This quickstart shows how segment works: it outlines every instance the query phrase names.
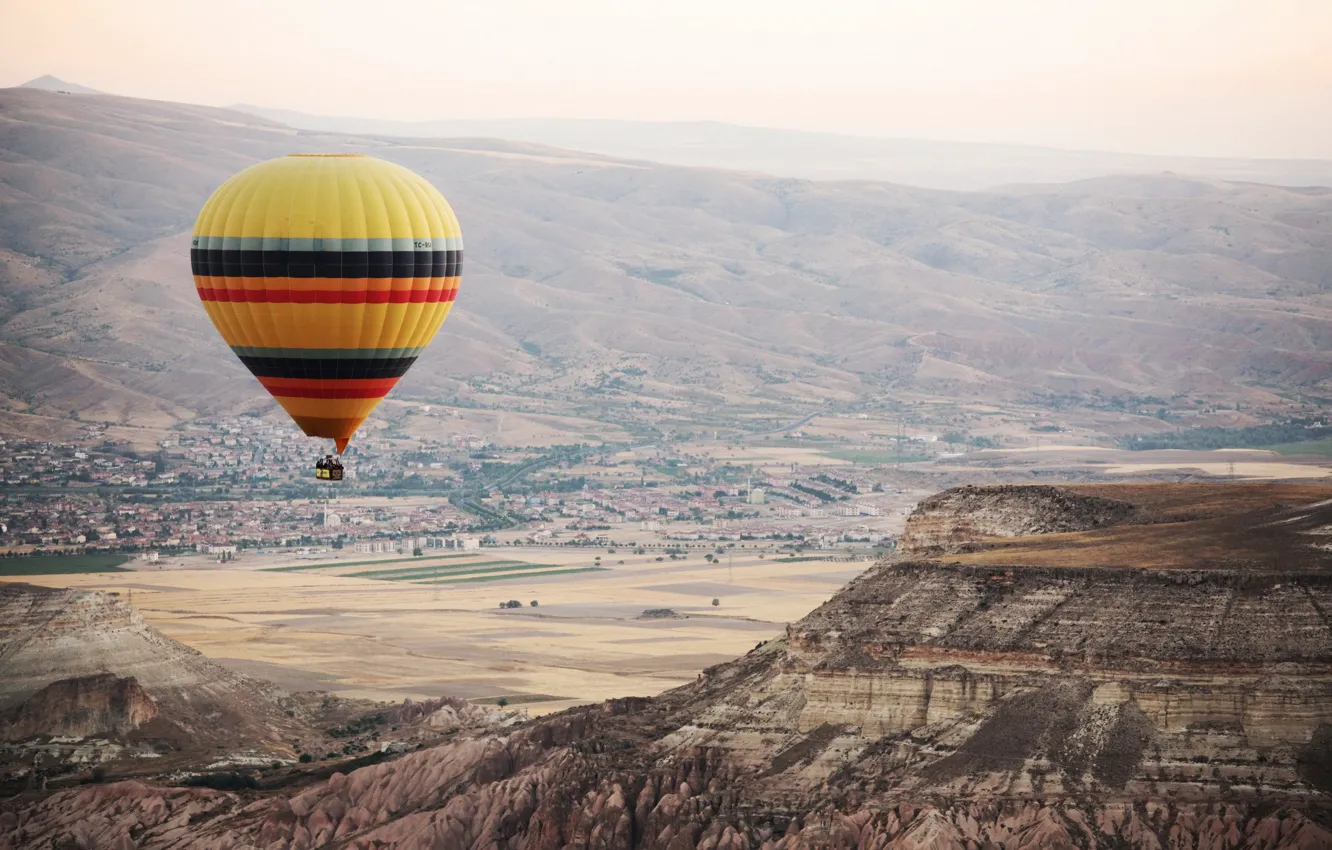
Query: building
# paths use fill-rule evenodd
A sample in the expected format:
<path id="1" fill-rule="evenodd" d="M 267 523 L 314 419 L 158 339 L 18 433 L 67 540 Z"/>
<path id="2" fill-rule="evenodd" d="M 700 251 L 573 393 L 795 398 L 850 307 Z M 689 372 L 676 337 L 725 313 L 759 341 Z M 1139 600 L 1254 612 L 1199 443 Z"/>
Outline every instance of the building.
<path id="1" fill-rule="evenodd" d="M 762 488 L 754 488 L 749 491 L 747 502 L 751 505 L 764 505 L 766 502 L 765 493 Z"/>

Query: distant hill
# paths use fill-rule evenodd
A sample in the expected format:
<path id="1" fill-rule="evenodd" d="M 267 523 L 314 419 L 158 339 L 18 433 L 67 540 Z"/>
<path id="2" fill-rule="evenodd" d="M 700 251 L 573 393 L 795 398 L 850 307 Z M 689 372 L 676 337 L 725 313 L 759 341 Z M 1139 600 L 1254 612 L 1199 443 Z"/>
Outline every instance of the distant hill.
<path id="1" fill-rule="evenodd" d="M 167 425 L 202 414 L 273 408 L 270 400 L 223 346 L 198 304 L 188 266 L 188 234 L 202 202 L 229 175 L 253 162 L 295 151 L 363 151 L 412 167 L 443 189 L 463 224 L 467 248 L 461 297 L 439 338 L 382 408 L 391 417 L 397 400 L 485 406 L 670 430 L 769 428 L 834 404 L 998 403 L 1050 410 L 1108 436 L 1178 427 L 1151 416 L 1163 399 L 1185 398 L 1224 410 L 1280 411 L 1299 398 L 1332 398 L 1332 190 L 1286 188 L 1180 175 L 1132 175 L 964 194 L 870 182 L 828 183 L 654 164 L 515 142 L 468 139 L 391 139 L 299 130 L 238 111 L 110 97 L 70 97 L 25 89 L 0 90 L 0 348 L 0 426 L 14 431 L 35 420 L 48 433 L 82 420 Z"/>
<path id="2" fill-rule="evenodd" d="M 105 94 L 100 91 L 74 83 L 67 82 L 51 75 L 44 75 L 21 84 L 20 88 L 25 88 L 74 94 Z"/>
<path id="3" fill-rule="evenodd" d="M 493 137 L 678 165 L 762 173 L 810 180 L 877 180 L 942 189 L 974 190 L 1016 183 L 1058 183 L 1108 175 L 1176 172 L 1217 179 L 1294 186 L 1332 186 L 1332 161 L 1177 157 L 912 139 L 884 139 L 743 126 L 714 122 L 646 122 L 607 120 L 539 119 L 386 121 L 310 115 L 295 111 L 236 104 L 233 108 L 311 131 L 405 137 Z"/>

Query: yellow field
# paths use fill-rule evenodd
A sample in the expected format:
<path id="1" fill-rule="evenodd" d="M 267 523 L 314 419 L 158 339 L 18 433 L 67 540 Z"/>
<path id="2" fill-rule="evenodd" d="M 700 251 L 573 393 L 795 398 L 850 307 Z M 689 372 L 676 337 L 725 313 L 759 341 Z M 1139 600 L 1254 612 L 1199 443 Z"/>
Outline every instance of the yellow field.
<path id="1" fill-rule="evenodd" d="M 534 695 L 561 697 L 527 705 L 535 714 L 616 696 L 653 694 L 694 679 L 702 668 L 743 654 L 825 600 L 869 563 L 803 562 L 780 564 L 752 552 L 734 558 L 733 567 L 707 565 L 698 554 L 681 563 L 604 551 L 487 549 L 459 561 L 512 560 L 567 566 L 590 566 L 598 553 L 609 571 L 453 585 L 429 585 L 325 574 L 416 566 L 415 562 L 294 572 L 263 571 L 260 563 L 212 564 L 198 557 L 135 573 L 31 577 L 35 584 L 102 588 L 128 595 L 152 625 L 237 670 L 273 680 L 291 690 L 326 689 L 343 695 L 395 700 L 452 694 L 469 698 Z M 638 620 L 647 608 L 672 608 L 688 619 Z M 499 609 L 499 602 L 521 600 L 522 609 Z M 345 561 L 369 559 L 346 554 Z"/>
<path id="2" fill-rule="evenodd" d="M 1249 461 L 1223 462 L 1194 462 L 1183 461 L 1175 463 L 1166 462 L 1154 463 L 1128 463 L 1103 467 L 1106 473 L 1129 475 L 1160 471 L 1195 470 L 1208 475 L 1223 477 L 1233 476 L 1239 479 L 1255 480 L 1270 479 L 1306 479 L 1327 477 L 1332 471 L 1329 467 L 1307 464 L 1276 462 L 1253 462 Z"/>

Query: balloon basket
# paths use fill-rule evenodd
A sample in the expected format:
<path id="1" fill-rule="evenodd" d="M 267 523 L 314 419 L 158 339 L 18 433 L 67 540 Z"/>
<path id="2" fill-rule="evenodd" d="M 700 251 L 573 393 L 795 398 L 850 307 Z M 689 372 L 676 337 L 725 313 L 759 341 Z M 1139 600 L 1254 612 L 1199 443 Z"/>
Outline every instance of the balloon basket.
<path id="1" fill-rule="evenodd" d="M 317 461 L 315 467 L 315 476 L 317 480 L 338 481 L 342 481 L 344 477 L 344 469 L 339 457 L 337 458 L 331 455 L 328 455 Z"/>

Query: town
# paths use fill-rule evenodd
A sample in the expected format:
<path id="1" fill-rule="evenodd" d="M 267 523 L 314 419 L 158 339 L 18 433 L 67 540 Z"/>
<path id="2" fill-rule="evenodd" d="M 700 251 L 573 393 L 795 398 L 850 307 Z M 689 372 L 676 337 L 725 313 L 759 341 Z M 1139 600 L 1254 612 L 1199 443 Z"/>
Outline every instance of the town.
<path id="1" fill-rule="evenodd" d="M 501 545 L 651 545 L 668 541 L 784 541 L 811 548 L 890 547 L 906 512 L 920 494 L 891 484 L 882 467 L 755 463 L 717 457 L 692 445 L 499 447 L 472 433 L 432 440 L 393 432 L 363 438 L 348 454 L 348 479 L 335 489 L 315 481 L 307 468 L 323 446 L 286 425 L 253 416 L 192 421 L 173 430 L 149 453 L 106 437 L 105 425 L 86 425 L 78 442 L 0 440 L 0 555 L 119 553 L 155 558 L 160 554 L 202 553 L 228 559 L 241 552 L 271 549 L 347 549 L 369 553 Z"/>

